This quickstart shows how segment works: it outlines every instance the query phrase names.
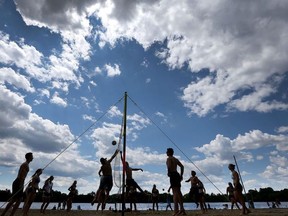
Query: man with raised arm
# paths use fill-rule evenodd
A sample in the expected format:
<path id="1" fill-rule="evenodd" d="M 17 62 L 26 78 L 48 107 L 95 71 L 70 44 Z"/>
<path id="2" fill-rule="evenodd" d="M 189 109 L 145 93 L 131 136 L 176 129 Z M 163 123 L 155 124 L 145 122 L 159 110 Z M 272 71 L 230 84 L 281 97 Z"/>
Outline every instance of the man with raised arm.
<path id="1" fill-rule="evenodd" d="M 126 181 L 126 186 L 127 192 L 126 190 L 127 194 L 131 188 L 138 189 L 140 192 L 145 193 L 143 190 L 133 178 L 132 175 L 133 175 L 133 171 L 139 171 L 143 172 L 143 169 L 141 168 L 134 168 L 130 167 L 129 163 L 126 160 L 125 165 Z M 122 154 L 122 152 L 120 152 L 121 156 L 121 159 L 124 167 L 124 160 Z"/>
<path id="2" fill-rule="evenodd" d="M 111 158 L 107 160 L 107 158 L 102 158 L 100 159 L 101 165 L 101 167 L 98 173 L 101 178 L 100 183 L 100 185 L 93 200 L 91 204 L 93 205 L 98 199 L 99 201 L 100 196 L 104 189 L 105 193 L 105 197 L 104 201 L 103 206 L 105 209 L 105 204 L 111 190 L 113 186 L 112 170 L 111 163 L 114 158 L 115 158 L 119 151 L 118 148 L 114 153 Z"/>

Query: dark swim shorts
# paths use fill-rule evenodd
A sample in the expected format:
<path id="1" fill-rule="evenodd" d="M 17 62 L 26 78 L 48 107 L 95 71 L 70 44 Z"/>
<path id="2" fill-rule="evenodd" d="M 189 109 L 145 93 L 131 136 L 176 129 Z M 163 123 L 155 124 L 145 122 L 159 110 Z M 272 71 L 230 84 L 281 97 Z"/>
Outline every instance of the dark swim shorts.
<path id="1" fill-rule="evenodd" d="M 15 198 L 22 198 L 24 194 L 23 191 L 24 185 L 22 181 L 18 178 L 17 178 L 13 181 L 12 188 L 12 197 Z"/>
<path id="2" fill-rule="evenodd" d="M 112 189 L 113 185 L 113 180 L 112 176 L 102 176 L 101 179 L 99 189 L 104 189 L 110 191 Z"/>
<path id="3" fill-rule="evenodd" d="M 170 172 L 169 174 L 170 180 L 170 184 L 172 188 L 175 187 L 181 187 L 181 177 L 179 173 L 177 172 Z"/>

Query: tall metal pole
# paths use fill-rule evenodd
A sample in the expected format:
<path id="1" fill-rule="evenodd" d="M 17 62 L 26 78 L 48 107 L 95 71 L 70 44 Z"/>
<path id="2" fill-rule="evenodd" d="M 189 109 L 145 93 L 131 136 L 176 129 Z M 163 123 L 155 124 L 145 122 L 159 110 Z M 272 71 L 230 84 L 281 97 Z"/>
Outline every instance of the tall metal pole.
<path id="1" fill-rule="evenodd" d="M 125 185 L 126 185 L 125 179 L 126 161 L 126 131 L 127 109 L 127 92 L 125 92 L 124 103 L 124 113 L 123 130 L 123 162 L 122 160 L 123 166 L 122 184 L 122 216 L 124 216 L 125 210 L 125 201 L 126 203 L 125 196 L 125 192 L 126 194 L 125 187 L 126 189 Z"/>

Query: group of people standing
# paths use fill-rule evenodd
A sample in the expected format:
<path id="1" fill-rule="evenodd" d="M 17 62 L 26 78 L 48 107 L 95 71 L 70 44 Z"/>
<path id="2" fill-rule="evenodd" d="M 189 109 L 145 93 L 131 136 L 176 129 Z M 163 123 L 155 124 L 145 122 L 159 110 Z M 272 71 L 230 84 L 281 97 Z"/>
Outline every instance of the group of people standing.
<path id="1" fill-rule="evenodd" d="M 54 177 L 52 176 L 46 179 L 41 190 L 39 187 L 40 179 L 43 169 L 37 169 L 26 186 L 25 184 L 25 180 L 30 169 L 29 165 L 33 160 L 33 153 L 30 152 L 25 154 L 25 162 L 21 164 L 16 178 L 12 184 L 12 194 L 8 201 L 7 205 L 1 215 L 2 216 L 6 214 L 8 210 L 12 209 L 10 216 L 13 216 L 19 207 L 20 203 L 24 200 L 23 209 L 23 216 L 27 216 L 31 206 L 36 196 L 37 192 L 42 191 L 42 201 L 43 201 L 41 205 L 40 212 L 44 214 L 50 202 L 53 190 L 52 191 Z M 72 188 L 70 192 L 71 194 Z M 68 199 L 69 201 L 69 194 Z"/>
<path id="2" fill-rule="evenodd" d="M 20 204 L 25 194 L 25 198 L 23 208 L 23 216 L 27 216 L 32 203 L 36 196 L 36 192 L 39 191 L 40 176 L 44 170 L 38 168 L 33 175 L 31 180 L 26 188 L 24 194 L 24 182 L 29 171 L 29 165 L 33 158 L 33 154 L 30 152 L 25 155 L 26 161 L 20 165 L 17 177 L 12 184 L 12 195 L 1 216 L 4 216 L 9 209 L 13 206 L 11 214 L 13 216 Z M 126 192 L 127 198 L 132 192 L 136 192 L 136 189 L 145 194 L 141 188 L 132 177 L 132 171 L 143 171 L 143 169 L 130 167 L 128 162 L 123 159 L 121 152 L 117 149 L 110 159 L 104 158 L 100 158 L 101 167 L 98 173 L 100 177 L 100 184 L 95 196 L 91 203 L 92 205 L 96 202 L 98 203 L 97 210 L 98 210 L 101 204 L 101 210 L 105 209 L 106 202 L 113 185 L 112 170 L 111 163 L 118 153 L 120 152 L 123 165 L 126 175 Z M 168 148 L 166 152 L 167 156 L 166 164 L 167 168 L 167 174 L 170 180 L 170 186 L 168 190 L 172 189 L 174 206 L 174 216 L 179 215 L 186 215 L 183 203 L 183 196 L 181 190 L 181 181 L 183 180 L 184 168 L 183 164 L 174 156 L 174 151 L 172 148 Z M 233 186 L 230 182 L 227 189 L 227 193 L 232 204 L 232 210 L 234 203 L 239 208 L 237 202 L 241 204 L 242 208 L 242 214 L 247 214 L 251 211 L 246 207 L 242 191 L 242 186 L 240 182 L 239 174 L 235 170 L 235 164 L 229 164 L 228 169 L 232 172 Z M 191 177 L 185 181 L 191 183 L 190 195 L 193 197 L 197 205 L 200 204 L 200 207 L 203 212 L 207 211 L 207 208 L 204 197 L 205 193 L 205 189 L 203 184 L 196 175 L 196 171 L 191 171 Z M 49 204 L 52 193 L 53 181 L 54 177 L 50 176 L 44 183 L 42 196 L 43 202 L 41 206 L 40 212 L 44 213 Z M 69 192 L 67 202 L 67 211 L 71 211 L 73 198 L 78 194 L 76 179 L 69 188 Z M 159 192 L 155 185 L 153 185 L 152 194 L 153 210 L 158 210 L 158 198 Z M 177 170 L 178 166 L 180 169 L 180 174 Z M 136 202 L 134 207 L 136 211 Z"/>
<path id="3" fill-rule="evenodd" d="M 107 158 L 100 158 L 101 167 L 98 173 L 100 177 L 100 184 L 94 198 L 91 203 L 93 206 L 96 202 L 98 203 L 97 207 L 97 211 L 101 205 L 101 210 L 105 209 L 106 202 L 113 185 L 112 169 L 111 164 L 112 161 L 117 155 L 119 152 L 121 155 L 121 161 L 122 161 L 126 176 L 126 194 L 125 194 L 128 199 L 130 199 L 130 210 L 131 208 L 131 211 L 134 204 L 134 209 L 137 210 L 136 203 L 135 195 L 137 188 L 140 192 L 145 193 L 142 189 L 133 178 L 132 175 L 133 171 L 142 171 L 143 173 L 143 169 L 139 168 L 132 168 L 127 161 L 124 160 L 123 157 L 122 153 L 118 148 L 111 157 L 111 158 L 107 160 Z"/>
<path id="4" fill-rule="evenodd" d="M 186 215 L 183 203 L 183 197 L 181 191 L 181 181 L 183 180 L 184 168 L 183 164 L 179 160 L 173 156 L 175 151 L 171 148 L 168 148 L 166 152 L 167 156 L 167 160 L 166 162 L 168 173 L 170 180 L 170 186 L 173 192 L 174 210 L 174 216 L 179 215 Z M 227 189 L 227 193 L 232 204 L 231 209 L 233 209 L 234 203 L 238 209 L 240 209 L 237 203 L 240 203 L 242 207 L 242 215 L 250 213 L 250 210 L 246 206 L 244 197 L 242 193 L 243 188 L 240 182 L 240 178 L 238 173 L 235 169 L 235 164 L 229 164 L 228 167 L 232 174 L 233 186 L 231 182 Z M 205 189 L 203 184 L 196 175 L 196 171 L 191 171 L 191 177 L 185 182 L 191 182 L 190 196 L 193 197 L 197 205 L 200 204 L 200 207 L 203 212 L 207 211 L 207 207 L 205 201 L 204 194 L 205 196 Z M 176 167 L 180 167 L 180 172 L 179 174 Z"/>

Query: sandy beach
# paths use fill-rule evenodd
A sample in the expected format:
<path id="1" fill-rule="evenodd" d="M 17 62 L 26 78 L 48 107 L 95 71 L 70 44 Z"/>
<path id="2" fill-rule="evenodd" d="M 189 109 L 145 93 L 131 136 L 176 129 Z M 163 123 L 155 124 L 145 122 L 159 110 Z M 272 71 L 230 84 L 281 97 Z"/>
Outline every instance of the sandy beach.
<path id="1" fill-rule="evenodd" d="M 45 215 L 61 216 L 65 215 L 78 216 L 93 216 L 97 215 L 108 216 L 122 215 L 122 213 L 120 212 L 112 212 L 107 210 L 102 213 L 100 212 L 102 211 L 88 210 L 72 210 L 69 214 L 65 211 L 49 210 L 48 209 Z M 255 216 L 288 216 L 288 209 L 286 208 L 279 208 L 277 209 L 254 209 L 250 210 L 253 211 L 248 215 Z M 204 214 L 200 211 L 187 211 L 187 215 L 195 216 L 199 215 L 220 216 L 238 216 L 241 212 L 238 210 L 209 210 L 208 212 Z M 137 215 L 142 216 L 140 215 L 159 216 L 172 216 L 172 212 L 170 211 L 160 211 L 156 212 L 150 211 L 140 211 L 138 212 L 124 212 L 126 213 L 123 215 L 131 216 Z M 40 214 L 39 210 L 30 210 L 29 212 L 29 216 L 35 216 L 42 215 L 44 214 Z M 20 208 L 16 213 L 15 216 L 22 216 L 22 212 Z M 2 210 L 1 208 L 0 213 L 2 213 L 3 209 Z M 9 212 L 5 215 L 9 215 L 10 212 Z"/>

